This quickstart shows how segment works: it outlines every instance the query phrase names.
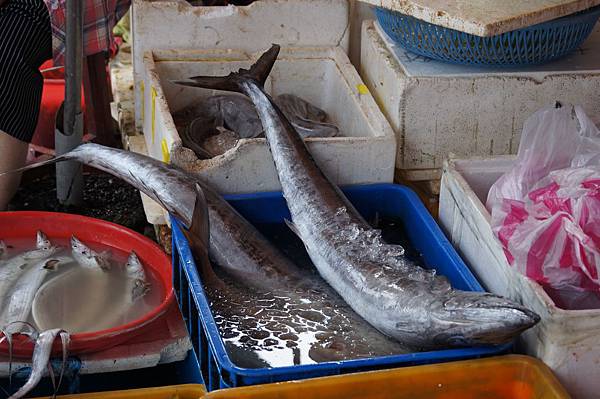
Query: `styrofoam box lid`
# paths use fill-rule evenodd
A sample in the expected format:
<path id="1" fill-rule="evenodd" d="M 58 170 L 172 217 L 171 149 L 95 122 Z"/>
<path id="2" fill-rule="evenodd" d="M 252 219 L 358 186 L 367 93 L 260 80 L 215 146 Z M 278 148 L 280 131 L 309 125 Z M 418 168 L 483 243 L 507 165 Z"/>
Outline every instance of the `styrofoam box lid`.
<path id="1" fill-rule="evenodd" d="M 410 52 L 394 42 L 381 28 L 378 22 L 375 22 L 376 29 L 388 48 L 393 54 L 405 73 L 409 77 L 428 77 L 451 76 L 465 77 L 481 75 L 523 76 L 548 75 L 556 74 L 600 72 L 600 24 L 597 24 L 592 33 L 580 48 L 562 58 L 542 65 L 524 66 L 505 68 L 462 65 L 443 62 L 424 57 Z"/>
<path id="2" fill-rule="evenodd" d="M 436 25 L 480 36 L 492 36 L 544 22 L 584 10 L 599 4 L 600 0 L 359 0 L 367 3 L 403 13 Z"/>

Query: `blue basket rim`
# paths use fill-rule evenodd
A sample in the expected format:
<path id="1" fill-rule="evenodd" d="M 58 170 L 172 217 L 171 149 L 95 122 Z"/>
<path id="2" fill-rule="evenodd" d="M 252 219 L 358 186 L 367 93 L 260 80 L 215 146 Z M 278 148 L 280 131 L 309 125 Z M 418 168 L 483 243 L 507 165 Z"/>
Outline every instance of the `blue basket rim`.
<path id="1" fill-rule="evenodd" d="M 528 65 L 541 65 L 561 58 L 577 49 L 591 35 L 600 15 L 600 5 L 579 12 L 533 25 L 491 36 L 480 36 L 435 24 L 397 11 L 376 7 L 375 14 L 380 26 L 393 42 L 413 53 L 432 59 L 453 64 L 502 67 L 507 68 Z M 549 38 L 555 36 L 560 39 L 550 41 Z"/>
<path id="2" fill-rule="evenodd" d="M 269 370 L 269 378 L 286 375 L 291 373 L 323 371 L 336 371 L 342 368 L 358 369 L 367 366 L 372 366 L 376 360 L 376 365 L 384 365 L 408 363 L 431 363 L 430 354 L 435 353 L 439 357 L 444 356 L 441 362 L 492 355 L 509 351 L 515 342 L 498 345 L 450 349 L 384 356 L 292 366 L 259 368 L 246 368 L 235 365 L 229 357 L 208 303 L 207 298 L 190 249 L 188 245 L 178 245 L 173 249 L 179 252 L 180 259 L 189 259 L 188 267 L 184 268 L 189 284 L 197 289 L 200 295 L 193 294 L 194 301 L 200 312 L 199 318 L 207 332 L 206 336 L 207 341 L 218 360 L 218 366 L 233 374 L 241 375 L 245 377 L 264 377 L 265 371 Z M 391 189 L 402 191 L 420 208 L 430 215 L 413 190 L 405 186 L 389 183 L 359 185 L 341 186 L 342 190 Z M 463 271 L 466 276 L 471 276 L 466 281 L 471 284 L 468 280 L 474 280 L 474 291 L 484 291 L 469 269 L 460 258 L 431 217 L 427 225 L 439 232 L 456 256 L 464 266 Z M 281 192 L 274 191 L 251 194 L 224 195 L 225 200 L 246 199 L 261 197 L 266 198 L 281 195 Z M 176 242 L 186 243 L 181 224 L 175 217 L 171 216 L 173 237 Z"/>
<path id="3" fill-rule="evenodd" d="M 490 39 L 504 35 L 512 34 L 516 32 L 567 25 L 571 25 L 588 20 L 589 24 L 593 18 L 600 18 L 600 5 L 598 5 L 581 11 L 532 25 L 490 36 L 480 36 L 435 24 L 401 12 L 382 7 L 375 7 L 376 14 L 379 18 L 379 13 L 391 15 L 399 15 L 405 18 L 414 20 L 423 25 L 436 27 L 437 29 L 458 32 L 464 35 L 481 37 L 486 39 Z"/>

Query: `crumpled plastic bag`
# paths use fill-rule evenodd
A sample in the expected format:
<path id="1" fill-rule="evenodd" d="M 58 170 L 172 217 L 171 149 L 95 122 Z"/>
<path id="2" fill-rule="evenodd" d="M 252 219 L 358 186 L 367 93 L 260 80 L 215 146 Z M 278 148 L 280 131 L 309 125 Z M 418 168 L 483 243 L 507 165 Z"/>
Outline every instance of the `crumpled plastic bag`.
<path id="1" fill-rule="evenodd" d="M 525 123 L 515 165 L 492 186 L 488 194 L 487 207 L 492 215 L 492 228 L 502 244 L 509 263 L 523 274 L 556 292 L 589 292 L 600 293 L 600 132 L 580 107 L 566 107 L 545 108 L 532 115 Z M 579 307 L 572 297 L 561 300 L 571 308 Z"/>

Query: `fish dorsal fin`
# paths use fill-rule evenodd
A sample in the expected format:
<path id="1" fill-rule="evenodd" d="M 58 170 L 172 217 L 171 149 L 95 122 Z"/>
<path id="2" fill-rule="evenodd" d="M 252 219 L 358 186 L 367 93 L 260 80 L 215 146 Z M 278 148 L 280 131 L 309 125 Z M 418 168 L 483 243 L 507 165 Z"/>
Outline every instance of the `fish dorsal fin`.
<path id="1" fill-rule="evenodd" d="M 258 82 L 259 82 L 263 87 L 265 83 L 267 78 L 270 73 L 275 62 L 278 56 L 280 49 L 280 45 L 273 44 L 271 48 L 260 56 L 256 63 L 252 65 L 252 66 L 247 74 Z"/>
<path id="2" fill-rule="evenodd" d="M 244 80 L 253 80 L 263 86 L 276 60 L 280 50 L 280 45 L 273 44 L 269 50 L 262 54 L 255 64 L 251 66 L 249 70 L 241 69 L 237 72 L 233 72 L 226 76 L 197 76 L 191 77 L 187 80 L 173 80 L 172 83 L 185 86 L 244 93 L 241 84 Z"/>
<path id="3" fill-rule="evenodd" d="M 195 188 L 196 193 L 194 209 L 190 226 L 186 235 L 194 251 L 194 255 L 201 264 L 203 271 L 211 270 L 208 252 L 209 248 L 210 231 L 208 207 L 206 198 L 201 187 L 196 183 Z"/>

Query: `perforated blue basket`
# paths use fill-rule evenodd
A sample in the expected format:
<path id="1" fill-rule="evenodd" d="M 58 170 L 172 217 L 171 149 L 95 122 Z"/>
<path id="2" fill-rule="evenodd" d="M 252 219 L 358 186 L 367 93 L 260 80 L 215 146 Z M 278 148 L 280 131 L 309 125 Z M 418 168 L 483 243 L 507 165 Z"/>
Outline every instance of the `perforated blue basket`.
<path id="1" fill-rule="evenodd" d="M 541 64 L 565 55 L 577 48 L 590 34 L 600 15 L 600 6 L 574 14 L 525 28 L 490 37 L 482 37 L 435 25 L 401 13 L 382 8 L 376 8 L 376 15 L 380 25 L 391 39 L 409 51 L 431 58 L 452 63 L 501 66 L 509 66 Z"/>

